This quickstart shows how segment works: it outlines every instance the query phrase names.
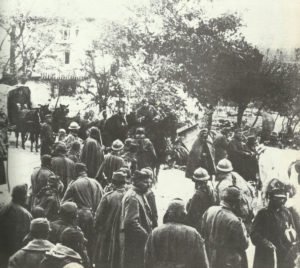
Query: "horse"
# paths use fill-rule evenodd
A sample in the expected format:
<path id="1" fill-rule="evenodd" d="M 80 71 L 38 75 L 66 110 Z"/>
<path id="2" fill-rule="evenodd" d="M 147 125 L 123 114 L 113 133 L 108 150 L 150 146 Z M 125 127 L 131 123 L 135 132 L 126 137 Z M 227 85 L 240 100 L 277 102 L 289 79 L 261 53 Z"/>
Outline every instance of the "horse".
<path id="1" fill-rule="evenodd" d="M 107 148 L 111 145 L 114 140 L 118 139 L 124 142 L 127 137 L 128 129 L 128 125 L 125 114 L 121 113 L 123 112 L 118 112 L 107 119 L 105 123 L 104 129 L 104 133 L 100 133 L 102 134 L 103 143 Z"/>
<path id="2" fill-rule="evenodd" d="M 300 158 L 299 158 L 292 162 L 291 162 L 288 168 L 288 175 L 291 182 L 296 185 L 300 185 Z"/>
<path id="3" fill-rule="evenodd" d="M 41 122 L 40 117 L 39 110 L 40 109 L 37 108 L 29 110 L 27 109 L 19 110 L 18 113 L 16 124 L 15 134 L 16 138 L 16 148 L 18 148 L 18 143 L 19 133 L 21 133 L 21 138 L 22 148 L 25 149 L 25 143 L 29 133 L 29 137 L 31 142 L 31 153 L 33 150 L 33 145 L 35 142 L 35 151 L 38 152 L 38 142 L 40 131 L 40 124 Z"/>
<path id="4" fill-rule="evenodd" d="M 166 152 L 167 156 L 166 161 L 170 168 L 171 167 L 175 167 L 175 165 L 181 167 L 185 167 L 187 164 L 188 157 L 189 155 L 189 151 L 184 144 L 180 138 L 173 143 L 169 140 L 168 145 L 167 143 L 167 148 Z"/>
<path id="5" fill-rule="evenodd" d="M 267 186 L 272 179 L 276 178 L 288 185 L 291 184 L 299 189 L 298 174 L 294 167 L 296 159 L 300 159 L 300 152 L 297 150 L 286 149 L 282 149 L 270 147 L 265 146 L 263 153 L 261 153 L 258 160 L 259 162 L 259 171 L 260 179 L 262 184 L 261 201 L 261 205 L 267 205 L 267 199 L 265 195 Z"/>
<path id="6" fill-rule="evenodd" d="M 60 128 L 68 129 L 69 121 L 67 118 L 67 116 L 69 112 L 69 105 L 66 105 L 60 104 L 60 106 L 55 108 L 55 109 L 52 114 L 52 127 L 54 132 L 57 133 Z"/>
<path id="7" fill-rule="evenodd" d="M 178 123 L 176 115 L 169 113 L 170 114 L 165 114 L 163 118 L 159 120 L 150 120 L 146 119 L 140 123 L 137 119 L 133 112 L 125 116 L 128 123 L 128 132 L 129 136 L 133 136 L 136 128 L 141 126 L 145 127 L 146 133 L 147 138 L 149 138 L 153 144 L 157 157 L 157 161 L 155 167 L 155 175 L 157 179 L 159 173 L 161 164 L 167 163 L 168 159 L 169 152 L 168 141 L 169 139 L 171 143 L 175 142 L 176 135 L 176 131 L 178 127 Z"/>
<path id="8" fill-rule="evenodd" d="M 43 105 L 39 104 L 39 106 L 40 118 L 42 123 L 45 122 L 46 115 L 52 114 L 51 113 L 51 112 L 49 108 L 49 104 Z"/>

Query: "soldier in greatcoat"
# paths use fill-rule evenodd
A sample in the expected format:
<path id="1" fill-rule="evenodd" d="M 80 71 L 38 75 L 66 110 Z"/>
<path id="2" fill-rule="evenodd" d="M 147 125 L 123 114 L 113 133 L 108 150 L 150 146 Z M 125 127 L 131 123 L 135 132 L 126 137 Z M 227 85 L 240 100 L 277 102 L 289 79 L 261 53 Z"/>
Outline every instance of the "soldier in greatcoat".
<path id="1" fill-rule="evenodd" d="M 120 236 L 119 238 L 120 230 L 120 221 L 122 200 L 126 191 L 125 185 L 126 181 L 126 173 L 119 171 L 113 173 L 112 182 L 114 189 L 104 195 L 97 209 L 95 216 L 95 220 L 96 242 L 93 261 L 96 268 L 121 268 Z"/>
<path id="2" fill-rule="evenodd" d="M 120 236 L 122 245 L 122 250 L 123 254 L 122 259 L 122 267 L 139 268 L 143 267 L 144 263 L 144 250 L 147 239 L 152 230 L 151 210 L 145 195 L 151 185 L 151 180 L 148 173 L 136 170 L 134 174 L 133 179 L 133 187 L 128 190 L 122 201 L 121 224 L 121 232 Z"/>
<path id="3" fill-rule="evenodd" d="M 95 177 L 100 166 L 104 160 L 104 153 L 102 149 L 101 138 L 100 130 L 95 127 L 90 128 L 90 134 L 88 138 L 86 140 L 83 147 L 81 154 L 81 162 L 85 163 L 87 167 L 87 175 L 91 178 L 95 178 Z"/>
<path id="4" fill-rule="evenodd" d="M 51 155 L 52 151 L 52 147 L 54 143 L 54 135 L 52 127 L 52 116 L 53 115 L 49 114 L 45 116 L 45 121 L 41 126 L 40 138 L 41 140 L 41 148 L 40 152 L 41 156 L 45 154 Z"/>
<path id="5" fill-rule="evenodd" d="M 51 250 L 55 246 L 47 240 L 50 229 L 50 225 L 47 219 L 43 218 L 38 218 L 31 221 L 30 228 L 30 233 L 32 240 L 28 244 L 18 251 L 12 256 L 10 257 L 9 261 L 8 268 L 30 268 L 39 267 L 39 266 L 47 251 Z"/>
<path id="6" fill-rule="evenodd" d="M 76 163 L 75 168 L 76 179 L 70 182 L 62 200 L 62 203 L 70 201 L 75 203 L 78 208 L 78 224 L 84 233 L 86 238 L 88 239 L 88 244 L 87 246 L 90 256 L 92 255 L 94 239 L 93 217 L 100 202 L 103 195 L 103 190 L 100 184 L 95 179 L 87 177 L 87 168 L 85 164 L 81 163 Z"/>
<path id="7" fill-rule="evenodd" d="M 26 184 L 20 185 L 14 187 L 12 193 L 12 199 L 10 203 L 2 207 L 0 211 L 0 267 L 6 268 L 9 257 L 22 247 L 23 240 L 29 231 L 32 218 L 31 214 L 25 209 L 25 205 L 27 196 L 27 185 Z"/>
<path id="8" fill-rule="evenodd" d="M 177 199 L 170 202 L 164 218 L 164 224 L 154 229 L 148 238 L 145 249 L 145 268 L 169 268 L 173 267 L 196 268 L 207 268 L 209 267 L 204 241 L 199 233 L 192 227 L 185 225 L 185 215 L 186 217 L 185 205 L 182 200 Z"/>
<path id="9" fill-rule="evenodd" d="M 256 247 L 254 261 L 254 268 L 269 268 L 273 267 L 284 268 L 288 268 L 292 267 L 290 263 L 294 260 L 288 259 L 289 253 L 293 246 L 299 243 L 299 233 L 297 233 L 293 217 L 289 209 L 284 206 L 287 200 L 287 195 L 286 186 L 277 179 L 272 179 L 266 188 L 266 195 L 269 200 L 268 206 L 260 210 L 257 214 L 254 220 L 251 232 L 251 240 Z"/>
<path id="10" fill-rule="evenodd" d="M 209 183 L 210 178 L 211 178 L 206 170 L 202 168 L 199 168 L 195 170 L 193 177 L 193 181 L 195 182 L 195 186 L 196 190 L 193 196 L 189 201 L 187 205 L 187 215 L 186 220 L 187 224 L 195 228 L 200 231 L 202 217 L 205 211 L 210 207 L 216 204 L 216 198 L 215 193 L 210 182 Z"/>
<path id="11" fill-rule="evenodd" d="M 239 211 L 239 203 L 241 199 L 241 193 L 239 189 L 233 186 L 232 186 L 225 189 L 222 194 L 220 206 L 213 206 L 208 209 L 203 216 L 201 227 L 201 234 L 205 241 L 209 262 L 211 268 L 222 268 L 226 267 L 237 268 L 247 268 L 248 266 L 246 254 L 246 249 L 248 248 L 249 240 L 245 225 L 243 223 L 242 219 L 238 217 Z"/>
<path id="12" fill-rule="evenodd" d="M 208 129 L 202 129 L 199 134 L 193 145 L 188 158 L 185 176 L 188 178 L 192 178 L 195 170 L 200 167 L 201 167 L 207 170 L 210 175 L 216 174 L 215 173 L 214 152 L 214 148 L 213 146 L 211 137 L 207 134 L 209 134 Z"/>
<path id="13" fill-rule="evenodd" d="M 61 142 L 60 142 L 55 146 L 55 150 L 54 152 L 55 156 L 52 159 L 51 164 L 51 168 L 57 177 L 58 176 L 64 185 L 64 193 L 66 189 L 71 180 L 75 179 L 75 163 L 70 159 L 66 156 L 67 152 L 67 149 L 65 144 Z"/>

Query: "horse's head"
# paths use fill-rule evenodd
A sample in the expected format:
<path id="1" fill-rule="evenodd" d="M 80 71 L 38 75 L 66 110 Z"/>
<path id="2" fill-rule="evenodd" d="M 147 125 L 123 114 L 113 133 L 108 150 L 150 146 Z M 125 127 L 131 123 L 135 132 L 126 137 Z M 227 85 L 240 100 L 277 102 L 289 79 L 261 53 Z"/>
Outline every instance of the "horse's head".
<path id="1" fill-rule="evenodd" d="M 63 115 L 67 115 L 69 112 L 69 107 L 68 109 L 69 105 L 66 105 L 60 104 L 59 110 L 60 108 L 60 110 Z"/>
<path id="2" fill-rule="evenodd" d="M 40 111 L 46 112 L 49 111 L 50 112 L 49 108 L 49 104 L 43 105 L 39 104 L 39 107 Z"/>
<path id="3" fill-rule="evenodd" d="M 55 118 L 65 118 L 69 112 L 69 108 L 68 110 L 69 105 L 66 105 L 60 104 L 60 106 L 55 108 L 54 113 L 53 111 Z"/>
<path id="4" fill-rule="evenodd" d="M 136 116 L 136 115 L 132 110 L 130 113 L 126 115 L 126 121 L 127 121 L 129 126 L 131 127 L 137 125 L 138 123 Z"/>
<path id="5" fill-rule="evenodd" d="M 39 109 L 39 113 L 42 121 L 46 120 L 45 119 L 45 116 L 49 114 L 51 114 L 51 112 L 49 108 L 49 104 L 43 105 L 39 104 L 39 108 L 37 109 Z"/>
<path id="6" fill-rule="evenodd" d="M 32 111 L 34 119 L 39 122 L 41 121 L 41 112 L 40 108 L 32 108 Z"/>

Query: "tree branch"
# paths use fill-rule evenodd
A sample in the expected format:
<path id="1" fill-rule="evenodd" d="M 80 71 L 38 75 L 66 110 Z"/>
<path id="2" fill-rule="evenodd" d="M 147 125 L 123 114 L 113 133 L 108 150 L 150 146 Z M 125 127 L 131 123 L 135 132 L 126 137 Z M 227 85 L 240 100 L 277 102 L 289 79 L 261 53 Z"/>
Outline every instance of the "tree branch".
<path id="1" fill-rule="evenodd" d="M 6 39 L 9 35 L 7 33 L 1 42 L 0 45 L 0 52 L 2 49 L 2 47 Z"/>

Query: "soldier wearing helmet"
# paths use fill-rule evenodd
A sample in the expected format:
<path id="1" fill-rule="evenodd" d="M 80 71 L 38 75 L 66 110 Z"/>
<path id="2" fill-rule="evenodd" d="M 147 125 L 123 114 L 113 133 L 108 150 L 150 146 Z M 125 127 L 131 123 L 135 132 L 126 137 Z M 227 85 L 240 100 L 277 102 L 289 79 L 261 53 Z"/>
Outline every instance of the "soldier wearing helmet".
<path id="1" fill-rule="evenodd" d="M 231 162 L 227 159 L 221 159 L 216 167 L 217 171 L 216 179 L 218 182 L 215 189 L 217 198 L 219 203 L 221 200 L 222 193 L 228 186 L 235 186 L 241 190 L 242 197 L 242 201 L 240 205 L 240 216 L 249 223 L 250 223 L 253 217 L 253 202 L 255 195 L 254 190 L 238 173 L 234 171 Z"/>
<path id="2" fill-rule="evenodd" d="M 80 128 L 79 124 L 77 122 L 73 121 L 74 122 L 71 122 L 68 128 L 69 129 L 69 133 L 65 140 L 65 143 L 67 147 L 67 150 L 69 150 L 74 142 L 77 141 L 79 141 L 82 145 L 82 138 L 81 140 L 78 136 L 78 132 Z"/>
<path id="3" fill-rule="evenodd" d="M 238 213 L 242 195 L 240 190 L 234 186 L 229 186 L 222 192 L 220 205 L 210 207 L 203 215 L 201 227 L 201 233 L 205 241 L 210 267 L 214 268 L 235 267 L 244 268 L 248 267 L 247 263 L 246 250 L 248 248 L 249 240 L 245 226 L 241 218 L 239 218 Z"/>
<path id="4" fill-rule="evenodd" d="M 289 209 L 284 206 L 287 200 L 287 189 L 285 183 L 275 178 L 270 181 L 266 189 L 266 195 L 269 201 L 267 206 L 259 211 L 258 212 L 254 220 L 250 236 L 253 244 L 256 246 L 254 262 L 254 268 L 259 268 L 276 267 L 280 268 L 293 267 L 287 264 L 292 260 L 288 260 L 289 252 L 299 241 L 299 232 L 297 235 L 293 217 Z"/>
<path id="5" fill-rule="evenodd" d="M 189 201 L 187 205 L 187 224 L 195 228 L 200 231 L 201 220 L 204 213 L 211 206 L 215 205 L 216 201 L 215 194 L 211 182 L 210 183 L 211 178 L 206 169 L 200 167 L 194 171 L 193 178 L 194 183 L 195 181 L 195 192 L 193 196 Z"/>

